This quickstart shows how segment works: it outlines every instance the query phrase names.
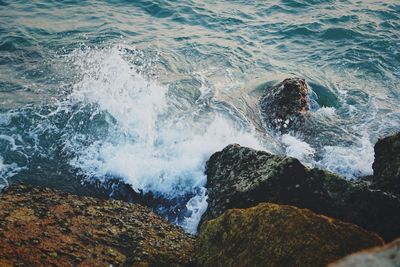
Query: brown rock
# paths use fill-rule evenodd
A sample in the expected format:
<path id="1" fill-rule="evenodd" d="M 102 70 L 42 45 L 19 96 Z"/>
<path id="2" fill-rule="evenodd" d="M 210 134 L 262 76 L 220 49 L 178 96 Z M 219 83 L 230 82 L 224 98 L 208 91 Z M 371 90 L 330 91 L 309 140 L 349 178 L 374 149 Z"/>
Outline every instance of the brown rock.
<path id="1" fill-rule="evenodd" d="M 384 246 L 374 248 L 355 253 L 335 262 L 328 265 L 328 267 L 396 267 L 400 266 L 400 239 L 398 239 Z"/>
<path id="2" fill-rule="evenodd" d="M 309 88 L 304 79 L 294 77 L 286 79 L 280 83 L 266 90 L 260 101 L 261 110 L 264 120 L 268 126 L 281 132 L 287 132 L 287 130 L 295 126 L 299 126 L 303 124 L 305 116 L 309 110 L 309 103 L 310 101 L 308 96 L 309 92 Z"/>
<path id="3" fill-rule="evenodd" d="M 58 191 L 21 185 L 13 185 L 0 195 L 0 266 L 11 266 L 23 264 L 25 266 L 42 266 L 46 265 L 65 266 L 104 266 L 108 265 L 121 266 L 184 266 L 190 264 L 194 249 L 194 237 L 186 234 L 178 227 L 170 224 L 143 206 L 131 204 L 119 201 L 103 200 L 62 193 Z M 152 225 L 160 225 L 159 230 L 155 231 Z M 180 250 L 172 248 L 177 245 L 179 239 Z M 135 222 L 139 217 L 141 222 L 139 227 Z M 44 210 L 47 216 L 39 216 Z M 163 238 L 160 237 L 159 231 L 163 233 Z"/>

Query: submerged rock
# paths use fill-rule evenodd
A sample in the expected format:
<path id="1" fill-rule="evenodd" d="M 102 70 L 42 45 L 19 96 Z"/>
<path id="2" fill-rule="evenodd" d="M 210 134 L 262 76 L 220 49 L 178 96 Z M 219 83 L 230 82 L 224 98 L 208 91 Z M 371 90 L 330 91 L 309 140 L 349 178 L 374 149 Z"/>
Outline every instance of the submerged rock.
<path id="1" fill-rule="evenodd" d="M 381 139 L 377 142 L 374 148 L 375 152 L 375 159 L 373 164 L 373 168 L 374 174 L 372 178 L 372 187 L 396 194 L 398 196 L 400 196 L 400 133 L 397 134 Z"/>
<path id="2" fill-rule="evenodd" d="M 344 258 L 336 262 L 330 264 L 328 267 L 396 267 L 400 266 L 400 239 L 398 239 L 384 246 L 374 248 L 365 250 L 361 252 L 355 253 Z"/>
<path id="3" fill-rule="evenodd" d="M 202 219 L 202 222 L 215 218 L 220 215 L 226 210 L 232 208 L 246 208 L 256 205 L 261 202 L 269 202 L 292 205 L 309 209 L 316 212 L 356 224 L 381 235 L 385 240 L 392 240 L 400 235 L 400 200 L 396 197 L 378 190 L 371 190 L 363 183 L 353 183 L 329 172 L 316 169 L 310 169 L 305 167 L 295 158 L 273 155 L 263 151 L 259 151 L 238 145 L 229 145 L 219 152 L 213 154 L 207 163 L 206 169 L 208 194 L 208 208 Z"/>
<path id="4" fill-rule="evenodd" d="M 66 266 L 122 266 L 185 266 L 191 263 L 191 259 L 194 252 L 194 237 L 186 234 L 178 227 L 167 222 L 147 208 L 139 205 L 112 200 L 104 200 L 87 197 L 81 197 L 45 188 L 37 188 L 20 185 L 13 185 L 0 195 L 0 266 L 11 265 L 41 266 L 45 265 Z"/>
<path id="5" fill-rule="evenodd" d="M 267 203 L 263 203 L 249 209 L 234 209 L 228 210 L 216 219 L 208 221 L 202 225 L 196 252 L 196 257 L 201 266 L 324 266 L 328 263 L 358 250 L 384 244 L 382 240 L 378 235 L 368 232 L 357 226 L 313 213 L 309 210 L 288 206 Z"/>
<path id="6" fill-rule="evenodd" d="M 267 125 L 272 128 L 282 132 L 286 132 L 290 128 L 301 125 L 304 121 L 304 116 L 309 110 L 309 88 L 304 79 L 298 78 L 289 78 L 276 85 L 266 90 L 260 101 L 260 105 L 263 118 Z"/>

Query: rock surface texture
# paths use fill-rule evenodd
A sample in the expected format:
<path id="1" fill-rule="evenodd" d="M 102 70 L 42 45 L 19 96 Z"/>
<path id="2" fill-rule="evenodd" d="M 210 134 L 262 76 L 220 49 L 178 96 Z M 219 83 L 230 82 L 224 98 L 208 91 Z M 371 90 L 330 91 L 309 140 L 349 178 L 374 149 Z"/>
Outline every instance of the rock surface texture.
<path id="1" fill-rule="evenodd" d="M 191 258 L 194 252 L 194 238 L 186 234 L 178 227 L 170 224 L 152 212 L 148 208 L 119 201 L 103 200 L 86 197 L 80 197 L 44 188 L 37 188 L 21 185 L 10 187 L 0 195 L 0 266 L 120 266 L 185 266 L 191 264 Z"/>
<path id="2" fill-rule="evenodd" d="M 228 210 L 221 216 L 202 225 L 198 244 L 196 257 L 201 266 L 323 266 L 350 253 L 363 249 L 383 244 L 382 239 L 377 235 L 352 224 L 346 223 L 327 217 L 316 214 L 306 209 L 300 209 L 295 207 L 268 203 L 263 203 L 249 209 L 234 209 Z"/>
<path id="3" fill-rule="evenodd" d="M 304 79 L 298 78 L 289 78 L 276 85 L 266 90 L 260 101 L 260 106 L 262 115 L 268 127 L 275 129 L 281 132 L 285 132 L 289 129 L 295 126 L 300 126 L 304 121 L 305 115 L 309 110 L 309 88 Z"/>
<path id="4" fill-rule="evenodd" d="M 400 197 L 400 133 L 381 139 L 377 142 L 374 148 L 375 152 L 375 159 L 373 165 L 374 174 L 372 180 L 372 186 L 376 188 L 384 190 L 391 193 L 395 194 Z"/>
<path id="5" fill-rule="evenodd" d="M 400 239 L 398 239 L 384 246 L 370 249 L 350 255 L 338 261 L 327 266 L 330 267 L 396 267 L 400 266 Z"/>
<path id="6" fill-rule="evenodd" d="M 309 169 L 304 166 L 295 158 L 272 155 L 263 151 L 259 151 L 238 145 L 229 145 L 219 152 L 213 154 L 207 163 L 206 169 L 208 194 L 208 208 L 202 219 L 202 222 L 215 218 L 220 215 L 226 210 L 232 208 L 245 208 L 254 206 L 261 202 L 268 202 L 291 205 L 303 208 L 307 208 L 313 211 L 359 225 L 368 230 L 376 232 L 388 241 L 400 236 L 400 200 L 396 197 L 378 190 L 371 190 L 364 184 L 353 183 L 331 173 L 317 169 Z"/>

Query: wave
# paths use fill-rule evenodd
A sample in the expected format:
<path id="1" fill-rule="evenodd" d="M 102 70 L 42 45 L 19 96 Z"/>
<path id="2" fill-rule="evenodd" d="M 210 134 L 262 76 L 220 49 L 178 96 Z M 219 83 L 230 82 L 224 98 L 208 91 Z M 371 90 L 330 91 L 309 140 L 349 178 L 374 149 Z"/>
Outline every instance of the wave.
<path id="1" fill-rule="evenodd" d="M 144 193 L 149 192 L 167 199 L 183 198 L 193 196 L 184 203 L 185 208 L 171 219 L 182 225 L 188 232 L 195 232 L 199 220 L 207 205 L 205 191 L 206 178 L 204 174 L 205 163 L 212 153 L 231 143 L 237 143 L 256 148 L 262 149 L 251 126 L 234 115 L 217 109 L 209 102 L 212 92 L 205 84 L 200 86 L 197 98 L 189 102 L 191 106 L 184 110 L 178 105 L 184 91 L 169 90 L 169 86 L 150 79 L 139 68 L 137 63 L 139 51 L 119 45 L 105 48 L 79 49 L 66 56 L 66 61 L 71 63 L 71 73 L 78 73 L 72 88 L 66 90 L 63 98 L 40 108 L 31 107 L 1 116 L 0 121 L 9 130 L 0 136 L 0 143 L 9 154 L 17 153 L 24 156 L 22 161 L 29 165 L 33 158 L 43 158 L 65 161 L 89 182 L 114 180 L 119 179 L 132 186 L 135 191 Z M 19 167 L 15 164 L 2 164 L 2 177 L 11 177 L 16 174 Z M 13 129 L 23 134 L 19 139 L 9 126 L 19 122 L 20 129 Z M 21 124 L 22 119 L 30 122 Z M 29 170 L 38 167 L 29 166 Z"/>

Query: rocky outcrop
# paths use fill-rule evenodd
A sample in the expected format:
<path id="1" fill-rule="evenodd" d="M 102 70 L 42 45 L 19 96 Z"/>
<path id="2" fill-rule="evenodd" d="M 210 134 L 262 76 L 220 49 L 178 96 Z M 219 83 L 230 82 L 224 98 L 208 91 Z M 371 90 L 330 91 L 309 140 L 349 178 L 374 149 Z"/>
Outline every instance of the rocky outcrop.
<path id="1" fill-rule="evenodd" d="M 400 266 L 400 239 L 398 239 L 384 246 L 365 250 L 348 256 L 336 262 L 329 264 L 328 267 L 396 267 Z"/>
<path id="2" fill-rule="evenodd" d="M 305 115 L 309 110 L 309 88 L 304 79 L 298 78 L 289 78 L 276 85 L 265 90 L 265 92 L 260 101 L 260 106 L 262 115 L 268 127 L 275 129 L 281 132 L 285 132 L 292 127 L 301 125 L 304 121 Z"/>
<path id="3" fill-rule="evenodd" d="M 374 174 L 372 178 L 372 187 L 396 194 L 398 196 L 400 196 L 400 133 L 397 134 L 381 139 L 377 142 L 374 148 L 375 152 L 375 159 L 373 164 L 373 168 Z"/>
<path id="4" fill-rule="evenodd" d="M 357 226 L 316 214 L 306 209 L 301 209 L 291 206 L 286 206 L 268 203 L 263 203 L 249 209 L 234 209 L 228 210 L 219 217 L 202 225 L 196 252 L 196 257 L 201 266 L 324 266 L 328 263 L 358 250 L 384 244 L 381 238 L 375 234 L 368 232 Z"/>
<path id="5" fill-rule="evenodd" d="M 269 202 L 292 205 L 303 208 L 307 208 L 315 212 L 356 224 L 381 235 L 385 240 L 392 240 L 400 235 L 400 200 L 396 197 L 378 190 L 371 190 L 364 184 L 353 183 L 331 173 L 317 169 L 309 169 L 304 166 L 295 158 L 272 155 L 263 151 L 259 151 L 238 145 L 229 145 L 221 151 L 213 154 L 207 163 L 206 169 L 208 194 L 208 208 L 202 219 L 202 222 L 215 218 L 220 215 L 226 210 L 232 208 L 246 208 L 256 205 L 261 202 Z"/>
<path id="6" fill-rule="evenodd" d="M 194 251 L 194 238 L 186 234 L 178 227 L 170 224 L 143 206 L 125 203 L 120 201 L 104 200 L 86 197 L 81 197 L 44 188 L 37 188 L 19 185 L 12 186 L 0 195 L 0 266 L 42 266 L 46 265 L 57 266 L 182 266 L 189 265 Z"/>

